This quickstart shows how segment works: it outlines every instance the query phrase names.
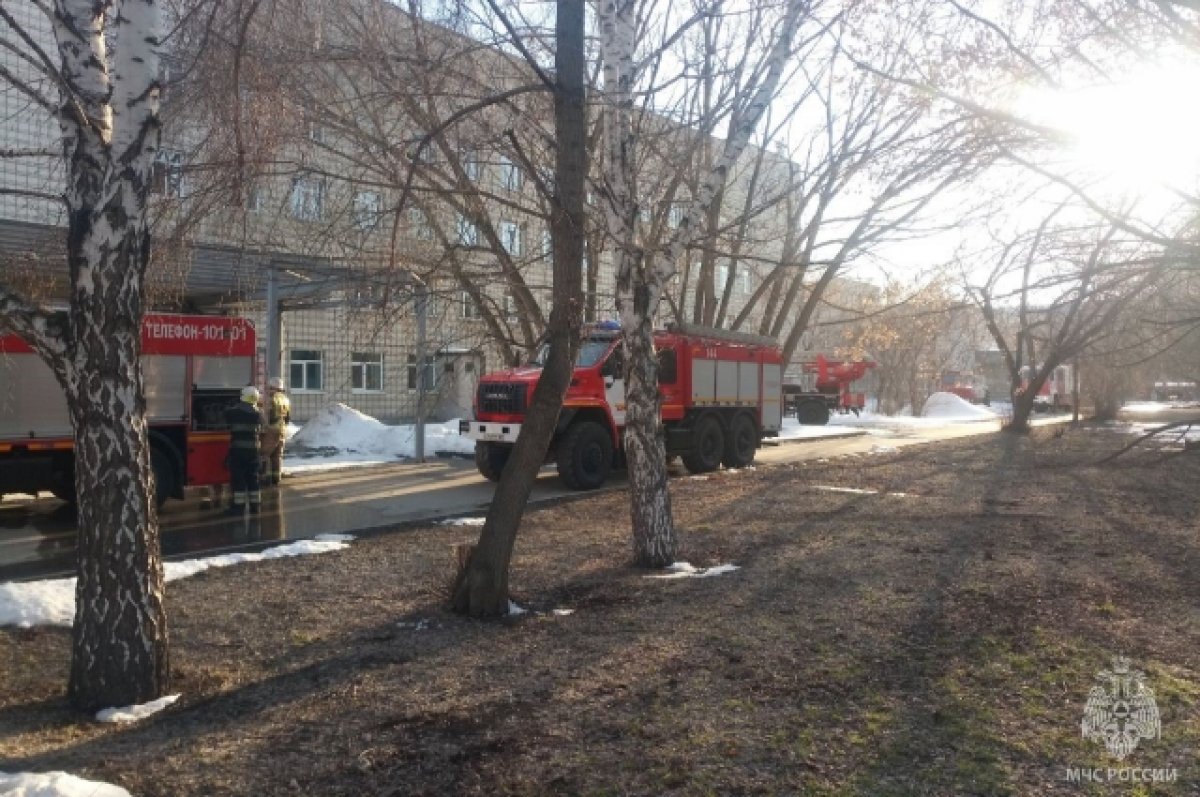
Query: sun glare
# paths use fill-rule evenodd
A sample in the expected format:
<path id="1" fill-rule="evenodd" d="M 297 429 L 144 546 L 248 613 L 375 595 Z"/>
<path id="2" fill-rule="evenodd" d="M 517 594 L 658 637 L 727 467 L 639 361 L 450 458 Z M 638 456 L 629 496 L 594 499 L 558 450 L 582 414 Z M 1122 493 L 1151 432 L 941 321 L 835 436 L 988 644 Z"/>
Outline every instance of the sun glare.
<path id="1" fill-rule="evenodd" d="M 1196 103 L 1196 87 L 1200 85 L 1200 65 L 1160 66 L 1133 71 L 1116 83 L 1079 89 L 1030 93 L 1017 109 L 1034 117 L 1041 123 L 1059 129 L 1070 138 L 1068 155 L 1080 165 L 1113 178 L 1121 189 L 1145 193 L 1168 187 L 1192 192 L 1200 179 L 1200 103 Z"/>

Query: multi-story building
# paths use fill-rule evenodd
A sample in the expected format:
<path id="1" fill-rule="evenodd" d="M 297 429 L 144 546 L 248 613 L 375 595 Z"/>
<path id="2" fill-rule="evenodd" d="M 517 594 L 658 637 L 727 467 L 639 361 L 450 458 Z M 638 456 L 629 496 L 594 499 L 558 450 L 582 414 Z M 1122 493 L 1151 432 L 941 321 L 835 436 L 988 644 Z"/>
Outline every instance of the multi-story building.
<path id="1" fill-rule="evenodd" d="M 165 128 L 154 184 L 155 252 L 147 286 L 153 307 L 243 314 L 256 320 L 265 361 L 272 306 L 281 309 L 278 370 L 289 384 L 296 419 L 304 421 L 330 402 L 342 402 L 386 421 L 413 417 L 423 379 L 428 412 L 447 418 L 469 412 L 477 376 L 534 349 L 550 307 L 551 275 L 546 189 L 552 182 L 549 96 L 531 93 L 479 111 L 443 128 L 448 115 L 529 78 L 527 69 L 509 55 L 427 22 L 419 25 L 391 4 L 363 2 L 359 14 L 338 18 L 323 5 L 297 1 L 297 24 L 250 31 L 258 46 L 240 53 L 242 84 L 230 85 L 227 54 L 211 41 L 185 81 L 167 81 L 163 109 Z M 780 256 L 783 218 L 765 197 L 783 190 L 792 166 L 780 156 L 750 148 L 729 180 L 722 227 L 745 208 L 755 207 L 746 249 L 734 260 L 723 236 L 708 237 L 684 257 L 661 317 L 692 319 L 699 275 L 707 264 L 719 300 L 733 270 L 724 323 L 736 316 Z M 62 209 L 53 198 L 64 180 L 61 160 L 52 155 L 0 160 L 0 278 L 52 299 L 62 289 Z M 679 225 L 690 181 L 675 177 L 703 162 L 702 137 L 661 118 L 651 125 L 671 144 L 652 147 L 640 180 L 647 195 L 640 219 L 647 246 L 667 238 Z M 11 86 L 0 85 L 0 149 L 56 148 L 58 126 Z M 602 240 L 597 186 L 587 196 L 593 213 L 584 270 L 589 316 L 614 317 L 614 275 Z M 33 38 L 51 46 L 50 25 L 32 3 L 13 10 Z M 0 51 L 0 62 L 20 78 L 37 80 L 32 68 L 11 53 Z M 428 296 L 424 351 L 418 346 L 417 296 Z M 759 157 L 759 196 L 747 197 L 748 175 Z M 180 59 L 167 58 L 165 77 Z"/>

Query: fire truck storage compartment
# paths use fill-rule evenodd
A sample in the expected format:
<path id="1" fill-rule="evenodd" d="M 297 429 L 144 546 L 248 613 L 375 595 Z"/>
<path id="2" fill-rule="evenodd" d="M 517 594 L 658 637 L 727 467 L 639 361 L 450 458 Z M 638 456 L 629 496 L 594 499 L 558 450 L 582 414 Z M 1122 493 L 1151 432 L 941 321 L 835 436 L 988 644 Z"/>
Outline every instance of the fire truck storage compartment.
<path id="1" fill-rule="evenodd" d="M 147 404 L 147 421 L 153 423 L 182 422 L 186 416 L 187 387 L 186 376 L 186 360 L 183 356 L 160 355 L 142 355 L 144 393 Z"/>
<path id="2" fill-rule="evenodd" d="M 33 352 L 0 352 L 0 438 L 39 438 L 70 437 L 72 432 L 65 395 L 50 368 Z"/>
<path id="3" fill-rule="evenodd" d="M 782 367 L 777 364 L 764 363 L 762 367 L 762 387 L 763 391 L 762 414 L 762 430 L 766 433 L 778 433 L 782 427 L 783 412 L 782 395 Z"/>
<path id="4" fill-rule="evenodd" d="M 252 372 L 252 362 L 250 357 L 229 357 L 195 356 L 192 362 L 192 430 L 198 432 L 227 430 L 223 412 L 230 406 L 240 400 L 240 390 L 248 384 L 247 379 Z"/>

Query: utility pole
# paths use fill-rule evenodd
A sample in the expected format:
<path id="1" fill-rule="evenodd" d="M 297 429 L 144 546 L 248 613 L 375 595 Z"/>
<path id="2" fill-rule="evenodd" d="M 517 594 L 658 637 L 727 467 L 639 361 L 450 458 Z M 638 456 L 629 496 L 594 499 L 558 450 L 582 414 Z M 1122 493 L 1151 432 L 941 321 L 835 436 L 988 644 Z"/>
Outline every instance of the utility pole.
<path id="1" fill-rule="evenodd" d="M 272 264 L 267 271 L 267 288 L 266 292 L 267 322 L 266 377 L 268 381 L 274 377 L 280 376 L 281 344 L 281 317 L 278 294 L 278 268 Z"/>
<path id="2" fill-rule="evenodd" d="M 428 302 L 428 286 L 422 281 L 417 281 L 415 293 L 417 320 L 416 352 L 417 366 L 417 400 L 415 434 L 415 460 L 420 463 L 425 462 L 425 400 L 427 388 L 426 381 L 426 337 Z"/>

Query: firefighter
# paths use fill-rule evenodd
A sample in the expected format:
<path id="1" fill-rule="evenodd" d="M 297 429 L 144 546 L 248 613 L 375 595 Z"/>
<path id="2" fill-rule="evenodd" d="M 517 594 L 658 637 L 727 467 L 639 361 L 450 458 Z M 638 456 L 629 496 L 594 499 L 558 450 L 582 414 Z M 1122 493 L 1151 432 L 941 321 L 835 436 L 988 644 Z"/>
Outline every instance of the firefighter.
<path id="1" fill-rule="evenodd" d="M 290 420 L 290 401 L 286 393 L 283 380 L 279 377 L 274 377 L 269 380 L 268 387 L 269 404 L 267 408 L 267 428 L 264 438 L 264 454 L 267 459 L 264 480 L 264 485 L 279 485 L 282 474 L 282 462 L 286 427 Z"/>
<path id="2" fill-rule="evenodd" d="M 231 432 L 231 440 L 228 461 L 231 479 L 232 504 L 226 512 L 231 515 L 243 516 L 248 503 L 250 513 L 258 513 L 261 505 L 259 474 L 260 439 L 265 430 L 264 420 L 259 408 L 260 394 L 257 388 L 249 386 L 242 389 L 240 401 L 225 411 L 225 420 Z"/>

